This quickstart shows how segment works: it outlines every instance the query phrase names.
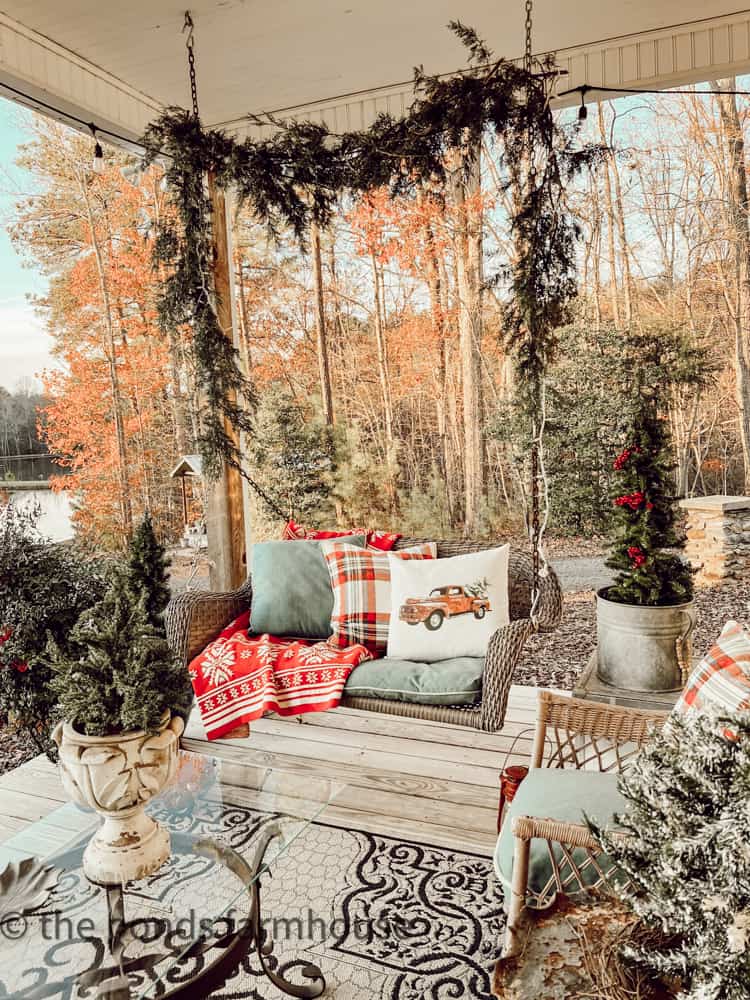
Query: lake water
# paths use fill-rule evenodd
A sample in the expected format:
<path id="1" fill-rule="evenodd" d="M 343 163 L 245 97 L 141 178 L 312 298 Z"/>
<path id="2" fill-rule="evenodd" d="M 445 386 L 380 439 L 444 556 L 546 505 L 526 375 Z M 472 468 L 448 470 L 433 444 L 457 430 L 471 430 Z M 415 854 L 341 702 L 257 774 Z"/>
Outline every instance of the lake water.
<path id="1" fill-rule="evenodd" d="M 74 533 L 71 521 L 71 502 L 70 495 L 65 492 L 53 492 L 48 489 L 10 491 L 11 503 L 17 507 L 39 505 L 41 509 L 41 515 L 38 525 L 40 532 L 54 541 L 66 541 L 72 539 Z"/>

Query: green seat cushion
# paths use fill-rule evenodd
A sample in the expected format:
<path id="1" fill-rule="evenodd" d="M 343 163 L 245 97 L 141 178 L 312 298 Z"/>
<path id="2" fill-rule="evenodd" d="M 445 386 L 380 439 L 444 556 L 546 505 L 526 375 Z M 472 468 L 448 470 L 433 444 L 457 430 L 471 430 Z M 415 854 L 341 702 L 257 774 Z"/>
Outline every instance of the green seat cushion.
<path id="1" fill-rule="evenodd" d="M 515 797 L 504 813 L 502 829 L 497 841 L 494 857 L 495 871 L 505 890 L 506 907 L 509 903 L 513 863 L 514 841 L 511 827 L 514 816 L 529 816 L 585 824 L 584 814 L 604 826 L 614 827 L 613 815 L 625 813 L 627 804 L 617 787 L 618 774 L 569 769 L 533 768 L 520 785 Z M 546 841 L 536 838 L 531 841 L 528 883 L 529 897 L 526 903 L 533 907 L 546 901 L 533 898 L 545 892 L 553 871 Z M 598 877 L 595 869 L 589 865 L 582 874 L 587 885 L 594 883 Z M 553 845 L 563 876 L 568 869 L 559 845 Z M 577 865 L 584 861 L 586 853 L 582 848 L 575 848 L 572 855 Z M 604 854 L 599 862 L 606 871 L 612 866 L 611 860 Z"/>
<path id="2" fill-rule="evenodd" d="M 350 675 L 344 689 L 344 694 L 353 697 L 366 697 L 430 705 L 470 705 L 480 701 L 484 658 L 462 657 L 427 663 L 385 657 L 360 664 Z"/>
<path id="3" fill-rule="evenodd" d="M 286 636 L 322 640 L 332 635 L 331 618 L 333 607 L 333 592 L 326 561 L 319 541 L 272 541 L 257 543 L 252 548 L 252 597 L 250 631 L 256 634 L 269 633 L 278 637 Z M 365 536 L 359 535 L 342 539 L 348 544 L 364 548 Z"/>

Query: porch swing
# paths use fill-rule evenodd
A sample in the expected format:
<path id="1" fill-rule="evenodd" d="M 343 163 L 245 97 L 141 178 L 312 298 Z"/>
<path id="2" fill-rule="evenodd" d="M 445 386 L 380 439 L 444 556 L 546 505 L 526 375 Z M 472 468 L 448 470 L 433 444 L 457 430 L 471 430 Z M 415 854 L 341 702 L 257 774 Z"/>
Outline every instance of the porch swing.
<path id="1" fill-rule="evenodd" d="M 490 638 L 483 666 L 477 699 L 469 704 L 439 704 L 348 693 L 349 681 L 344 689 L 341 705 L 353 709 L 467 727 L 488 732 L 497 732 L 503 726 L 509 693 L 515 669 L 531 634 L 555 631 L 562 617 L 562 594 L 558 579 L 546 560 L 542 543 L 548 515 L 548 495 L 543 453 L 545 398 L 543 370 L 538 366 L 532 368 L 526 397 L 534 403 L 529 461 L 530 474 L 527 528 L 531 552 L 511 545 L 508 571 L 509 623 L 499 628 Z M 165 616 L 168 637 L 173 648 L 187 664 L 206 647 L 229 622 L 248 609 L 252 600 L 252 577 L 241 587 L 230 593 L 187 592 L 176 595 L 170 603 Z M 393 547 L 397 551 L 426 541 L 436 542 L 438 559 L 496 548 L 499 540 L 437 540 L 430 538 L 401 537 Z M 525 0 L 526 15 L 524 68 L 530 80 L 532 66 L 531 31 L 531 0 Z M 188 45 L 194 112 L 197 119 L 197 109 L 191 23 Z M 530 182 L 535 179 L 534 154 L 528 154 Z M 281 508 L 267 494 L 261 493 L 262 498 L 277 512 Z M 533 351 L 534 323 L 528 323 L 528 341 Z"/>

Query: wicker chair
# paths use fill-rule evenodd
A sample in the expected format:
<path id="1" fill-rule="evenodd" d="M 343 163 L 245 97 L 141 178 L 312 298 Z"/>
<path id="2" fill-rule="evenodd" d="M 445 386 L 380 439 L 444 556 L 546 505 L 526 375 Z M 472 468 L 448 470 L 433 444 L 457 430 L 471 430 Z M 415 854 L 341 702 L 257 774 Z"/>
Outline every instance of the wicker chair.
<path id="1" fill-rule="evenodd" d="M 484 669 L 481 703 L 469 706 L 432 706 L 391 701 L 376 698 L 344 697 L 341 704 L 358 709 L 461 725 L 492 732 L 502 728 L 513 674 L 527 639 L 535 629 L 529 617 L 531 602 L 532 564 L 531 555 L 511 546 L 509 566 L 509 587 L 510 623 L 497 630 L 490 639 Z M 250 606 L 253 582 L 249 579 L 240 589 L 230 593 L 185 592 L 174 596 L 166 611 L 166 627 L 170 644 L 186 664 L 196 655 L 235 617 Z M 551 569 L 541 581 L 536 628 L 547 633 L 556 629 L 562 614 L 562 595 L 558 579 Z M 447 557 L 493 548 L 498 542 L 438 541 L 438 557 Z M 429 539 L 401 538 L 395 548 L 404 548 Z"/>
<path id="2" fill-rule="evenodd" d="M 510 957 L 521 952 L 527 905 L 542 910 L 553 903 L 558 893 L 572 894 L 596 889 L 609 883 L 615 870 L 605 864 L 597 844 L 586 825 L 549 818 L 515 815 L 510 823 L 514 839 L 512 882 L 503 956 Z M 646 711 L 608 705 L 556 695 L 540 690 L 538 697 L 538 711 L 531 768 L 547 767 L 606 772 L 623 770 L 651 734 L 653 727 L 663 725 L 669 713 L 661 711 Z M 547 884 L 535 893 L 529 891 L 528 880 L 531 844 L 535 837 L 545 841 L 550 860 L 551 876 Z"/>

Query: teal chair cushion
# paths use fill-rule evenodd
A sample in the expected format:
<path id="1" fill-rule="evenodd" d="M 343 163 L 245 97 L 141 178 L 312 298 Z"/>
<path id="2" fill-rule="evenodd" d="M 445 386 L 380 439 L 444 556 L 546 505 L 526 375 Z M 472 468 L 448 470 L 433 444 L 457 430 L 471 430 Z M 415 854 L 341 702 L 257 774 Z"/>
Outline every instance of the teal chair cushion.
<path id="1" fill-rule="evenodd" d="M 319 541 L 294 540 L 261 542 L 254 545 L 252 551 L 252 595 L 250 631 L 256 634 L 268 633 L 281 637 L 296 637 L 320 640 L 326 639 L 332 634 L 331 619 L 333 608 L 333 592 L 327 565 Z M 347 536 L 341 540 L 364 549 L 365 536 Z"/>
<path id="2" fill-rule="evenodd" d="M 514 816 L 530 816 L 584 824 L 584 814 L 606 827 L 614 827 L 613 815 L 625 813 L 627 804 L 617 787 L 618 774 L 569 769 L 533 768 L 527 775 L 504 814 L 502 829 L 497 841 L 494 857 L 495 871 L 505 890 L 506 908 L 509 902 L 513 865 L 514 839 L 511 827 Z M 550 900 L 540 899 L 553 875 L 553 869 L 546 841 L 535 839 L 531 840 L 527 904 L 532 907 Z M 589 867 L 583 872 L 585 885 L 593 884 L 598 878 L 595 868 Z M 572 853 L 577 866 L 586 858 L 586 851 L 577 847 Z M 564 873 L 565 864 L 560 846 L 555 844 L 555 855 Z M 605 854 L 600 861 L 606 871 L 613 864 Z"/>
<path id="3" fill-rule="evenodd" d="M 484 658 L 463 657 L 428 663 L 409 661 L 386 657 L 362 663 L 352 672 L 346 684 L 344 694 L 353 697 L 378 698 L 400 702 L 408 702 L 429 705 L 470 705 L 480 701 Z"/>

